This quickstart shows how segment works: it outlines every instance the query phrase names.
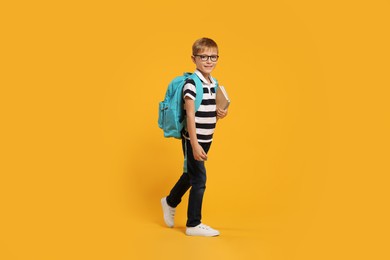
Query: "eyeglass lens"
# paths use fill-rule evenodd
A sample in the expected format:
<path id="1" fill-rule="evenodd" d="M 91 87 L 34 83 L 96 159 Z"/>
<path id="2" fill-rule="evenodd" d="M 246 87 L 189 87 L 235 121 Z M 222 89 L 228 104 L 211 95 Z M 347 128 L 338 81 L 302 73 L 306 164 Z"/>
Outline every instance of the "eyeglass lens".
<path id="1" fill-rule="evenodd" d="M 217 55 L 210 55 L 212 56 L 204 55 L 197 55 L 195 56 L 199 56 L 202 61 L 207 61 L 210 57 L 210 60 L 214 62 L 218 60 L 219 56 Z"/>

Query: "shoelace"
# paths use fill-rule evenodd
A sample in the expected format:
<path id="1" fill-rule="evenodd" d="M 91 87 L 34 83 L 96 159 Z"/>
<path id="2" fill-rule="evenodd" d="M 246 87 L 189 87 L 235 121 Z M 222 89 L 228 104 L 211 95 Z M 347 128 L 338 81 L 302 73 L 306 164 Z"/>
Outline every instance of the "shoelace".
<path id="1" fill-rule="evenodd" d="M 173 218 L 175 215 L 175 209 L 174 208 L 170 208 L 169 211 L 170 214 Z"/>
<path id="2" fill-rule="evenodd" d="M 200 228 L 208 230 L 210 230 L 212 229 L 208 226 L 204 224 L 200 224 L 199 227 Z"/>

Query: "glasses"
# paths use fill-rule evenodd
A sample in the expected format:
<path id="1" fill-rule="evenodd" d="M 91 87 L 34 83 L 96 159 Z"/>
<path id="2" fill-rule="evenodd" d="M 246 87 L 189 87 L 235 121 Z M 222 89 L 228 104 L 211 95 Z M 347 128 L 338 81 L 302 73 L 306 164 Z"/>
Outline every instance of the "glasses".
<path id="1" fill-rule="evenodd" d="M 208 61 L 209 58 L 212 62 L 216 62 L 218 60 L 219 56 L 217 55 L 210 55 L 212 56 L 204 55 L 194 55 L 196 58 L 196 56 L 200 57 L 201 61 Z"/>

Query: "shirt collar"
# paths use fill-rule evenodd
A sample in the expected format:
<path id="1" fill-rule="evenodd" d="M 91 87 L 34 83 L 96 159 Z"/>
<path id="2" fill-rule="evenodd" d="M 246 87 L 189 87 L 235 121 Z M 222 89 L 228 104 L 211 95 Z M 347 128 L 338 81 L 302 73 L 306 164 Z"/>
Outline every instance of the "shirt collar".
<path id="1" fill-rule="evenodd" d="M 199 70 L 196 70 L 195 72 L 196 74 L 204 84 L 208 84 L 208 82 L 203 75 Z M 211 85 L 215 85 L 216 83 L 211 75 L 210 76 Z"/>

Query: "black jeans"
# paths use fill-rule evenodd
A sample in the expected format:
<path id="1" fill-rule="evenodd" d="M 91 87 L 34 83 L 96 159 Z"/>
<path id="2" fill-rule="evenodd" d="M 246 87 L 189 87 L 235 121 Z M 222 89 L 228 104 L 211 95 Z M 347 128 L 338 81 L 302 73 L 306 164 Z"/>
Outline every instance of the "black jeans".
<path id="1" fill-rule="evenodd" d="M 187 170 L 181 176 L 175 185 L 170 192 L 169 196 L 167 197 L 167 201 L 168 205 L 175 208 L 181 201 L 182 196 L 186 193 L 187 190 L 191 187 L 189 198 L 187 214 L 187 227 L 192 227 L 196 226 L 201 223 L 201 213 L 203 197 L 205 191 L 206 185 L 206 170 L 203 161 L 196 161 L 194 158 L 190 141 L 182 137 L 182 147 L 185 158 L 187 158 L 186 162 Z M 211 141 L 210 143 L 199 143 L 202 147 L 206 153 L 207 153 L 211 145 Z"/>

